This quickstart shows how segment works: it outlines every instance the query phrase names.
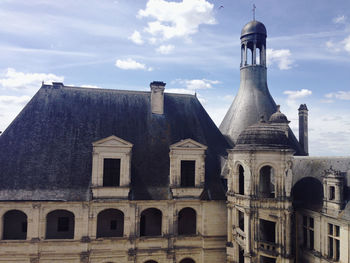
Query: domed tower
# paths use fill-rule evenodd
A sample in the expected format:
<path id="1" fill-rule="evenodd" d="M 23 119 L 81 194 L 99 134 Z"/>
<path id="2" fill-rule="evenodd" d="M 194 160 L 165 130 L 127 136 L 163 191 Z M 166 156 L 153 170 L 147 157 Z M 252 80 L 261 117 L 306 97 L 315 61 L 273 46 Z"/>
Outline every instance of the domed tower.
<path id="1" fill-rule="evenodd" d="M 248 127 L 258 122 L 262 115 L 267 121 L 272 114 L 278 110 L 275 102 L 270 94 L 267 83 L 266 50 L 266 42 L 267 32 L 263 23 L 253 20 L 246 24 L 243 28 L 241 34 L 241 52 L 240 75 L 240 87 L 238 93 L 220 125 L 220 130 L 228 139 L 234 145 L 242 131 Z M 288 127 L 288 137 L 294 150 L 296 151 L 296 155 L 303 155 L 305 154 L 299 143 L 290 129 Z"/>
<path id="2" fill-rule="evenodd" d="M 246 128 L 238 137 L 234 148 L 228 151 L 228 165 L 229 169 L 227 198 L 228 222 L 227 262 L 248 263 L 294 263 L 292 237 L 292 214 L 293 210 L 291 198 L 292 173 L 291 167 L 294 151 L 291 147 L 286 131 L 288 121 L 285 115 L 278 111 L 273 114 L 268 122 L 262 118 L 259 122 Z"/>

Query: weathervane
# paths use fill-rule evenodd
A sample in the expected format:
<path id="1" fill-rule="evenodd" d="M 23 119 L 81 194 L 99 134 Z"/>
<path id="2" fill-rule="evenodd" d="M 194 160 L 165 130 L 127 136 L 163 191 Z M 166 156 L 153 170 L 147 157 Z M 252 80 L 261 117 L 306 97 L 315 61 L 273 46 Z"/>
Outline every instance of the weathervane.
<path id="1" fill-rule="evenodd" d="M 255 11 L 256 7 L 254 3 L 253 6 L 253 10 L 252 8 L 253 14 L 253 19 L 255 22 Z"/>

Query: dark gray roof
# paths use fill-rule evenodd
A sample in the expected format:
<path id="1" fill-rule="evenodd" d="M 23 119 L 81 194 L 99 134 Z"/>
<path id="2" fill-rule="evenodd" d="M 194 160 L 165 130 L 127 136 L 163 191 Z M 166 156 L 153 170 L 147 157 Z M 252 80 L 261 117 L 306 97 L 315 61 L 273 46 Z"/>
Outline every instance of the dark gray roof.
<path id="1" fill-rule="evenodd" d="M 304 178 L 313 178 L 318 179 L 321 185 L 323 182 L 323 178 L 322 178 L 325 174 L 325 170 L 329 170 L 331 168 L 337 171 L 340 171 L 342 176 L 344 176 L 344 194 L 345 206 L 341 213 L 339 214 L 339 218 L 347 220 L 350 220 L 350 161 L 350 157 L 301 157 L 297 156 L 299 157 L 294 157 L 292 170 L 293 172 L 293 187 L 299 182 L 305 182 L 300 180 Z"/>
<path id="2" fill-rule="evenodd" d="M 132 143 L 133 144 L 131 165 L 131 189 L 130 199 L 146 200 L 151 199 L 171 199 L 169 187 L 169 146 L 183 139 L 190 138 L 207 146 L 205 190 L 202 198 L 215 199 L 225 199 L 225 193 L 220 180 L 220 155 L 225 156 L 229 145 L 195 96 L 178 94 L 164 94 L 164 115 L 152 114 L 150 110 L 150 92 L 124 91 L 67 87 L 60 85 L 44 85 L 0 137 L 0 200 L 90 200 L 90 192 L 92 157 L 92 142 L 114 135 Z"/>
<path id="3" fill-rule="evenodd" d="M 292 146 L 285 133 L 281 128 L 264 121 L 261 121 L 258 123 L 250 126 L 245 129 L 239 136 L 236 143 L 234 149 L 240 150 L 267 149 L 292 149 Z"/>
<path id="4" fill-rule="evenodd" d="M 246 35 L 251 34 L 261 34 L 266 36 L 267 35 L 267 31 L 265 25 L 261 22 L 254 20 L 249 22 L 248 22 L 243 28 L 241 32 L 241 38 Z"/>

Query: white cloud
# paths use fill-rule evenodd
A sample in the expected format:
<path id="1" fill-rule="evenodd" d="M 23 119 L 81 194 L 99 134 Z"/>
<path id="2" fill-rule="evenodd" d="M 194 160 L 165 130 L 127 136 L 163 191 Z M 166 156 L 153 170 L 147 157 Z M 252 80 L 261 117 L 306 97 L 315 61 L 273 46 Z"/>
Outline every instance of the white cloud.
<path id="1" fill-rule="evenodd" d="M 215 24 L 216 22 L 213 13 L 214 5 L 204 0 L 182 0 L 182 2 L 170 2 L 163 0 L 148 0 L 145 10 L 139 10 L 138 15 L 140 17 L 147 17 L 154 18 L 156 21 L 149 22 L 145 30 L 147 32 L 154 36 L 160 35 L 163 39 L 167 40 L 176 37 L 187 37 L 198 32 L 198 29 L 201 24 Z"/>
<path id="2" fill-rule="evenodd" d="M 14 105 L 18 105 L 22 106 L 26 104 L 30 99 L 30 96 L 0 96 L 0 105 L 10 105 L 10 104 Z"/>
<path id="3" fill-rule="evenodd" d="M 115 62 L 116 67 L 117 67 L 124 70 L 139 70 L 139 69 L 151 71 L 154 69 L 150 67 L 149 68 L 144 64 L 138 62 L 130 58 L 127 59 L 123 60 L 120 59 L 116 60 L 116 64 Z"/>
<path id="4" fill-rule="evenodd" d="M 142 39 L 141 34 L 137 31 L 135 30 L 131 36 L 130 35 L 129 39 L 136 44 L 141 45 L 145 42 Z"/>
<path id="5" fill-rule="evenodd" d="M 169 54 L 173 51 L 175 47 L 172 45 L 161 45 L 160 47 L 156 49 L 157 52 L 161 54 Z"/>
<path id="6" fill-rule="evenodd" d="M 192 90 L 185 89 L 181 88 L 171 88 L 169 89 L 165 89 L 165 92 L 170 93 L 188 94 L 190 94 L 194 95 L 194 91 Z"/>
<path id="7" fill-rule="evenodd" d="M 189 90 L 194 91 L 204 89 L 210 89 L 214 87 L 213 85 L 218 84 L 221 82 L 217 80 L 199 79 L 194 79 L 190 80 L 182 79 L 177 79 L 171 82 L 174 84 L 178 83 L 185 87 Z"/>
<path id="8" fill-rule="evenodd" d="M 42 73 L 29 73 L 19 72 L 12 68 L 8 68 L 0 80 L 0 84 L 4 89 L 21 90 L 21 91 L 28 90 L 28 91 L 37 90 L 41 85 L 42 80 L 47 83 L 54 82 L 63 82 L 64 77 L 49 73 L 50 74 Z"/>
<path id="9" fill-rule="evenodd" d="M 339 16 L 341 15 L 338 16 L 334 18 L 333 19 L 333 23 L 338 24 L 344 24 L 346 21 L 347 17 L 344 15 Z"/>
<path id="10" fill-rule="evenodd" d="M 347 38 L 343 40 L 342 44 L 344 44 L 344 49 L 348 52 L 350 53 L 350 36 L 347 37 Z"/>
<path id="11" fill-rule="evenodd" d="M 329 93 L 324 96 L 329 99 L 336 98 L 336 99 L 345 100 L 350 100 L 350 91 L 337 91 L 339 92 Z"/>
<path id="12" fill-rule="evenodd" d="M 278 66 L 280 70 L 286 70 L 290 69 L 293 63 L 293 59 L 292 61 L 291 56 L 292 55 L 289 49 L 281 49 L 277 50 L 271 49 L 267 49 L 267 55 L 266 53 L 267 59 L 267 65 L 270 66 L 276 63 Z"/>
<path id="13" fill-rule="evenodd" d="M 294 100 L 306 97 L 311 95 L 312 93 L 312 91 L 307 89 L 300 89 L 302 90 L 292 91 L 288 90 L 283 92 L 284 94 L 288 95 L 288 99 L 290 100 Z"/>
<path id="14" fill-rule="evenodd" d="M 101 89 L 101 87 L 96 85 L 91 85 L 87 84 L 86 86 L 85 84 L 80 87 L 88 88 L 97 89 Z"/>

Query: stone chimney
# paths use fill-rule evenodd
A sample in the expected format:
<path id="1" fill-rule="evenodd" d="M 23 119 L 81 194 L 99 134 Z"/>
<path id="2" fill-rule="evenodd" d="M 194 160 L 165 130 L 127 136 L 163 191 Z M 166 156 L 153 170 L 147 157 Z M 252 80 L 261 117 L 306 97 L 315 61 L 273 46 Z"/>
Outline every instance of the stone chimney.
<path id="1" fill-rule="evenodd" d="M 152 113 L 157 114 L 163 114 L 164 112 L 164 92 L 166 83 L 159 81 L 154 81 L 150 83 L 151 93 L 151 109 Z"/>
<path id="2" fill-rule="evenodd" d="M 301 146 L 305 153 L 305 155 L 309 155 L 308 146 L 308 110 L 306 104 L 301 104 L 298 110 L 299 112 L 299 142 Z"/>

